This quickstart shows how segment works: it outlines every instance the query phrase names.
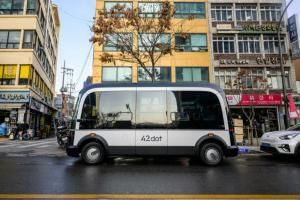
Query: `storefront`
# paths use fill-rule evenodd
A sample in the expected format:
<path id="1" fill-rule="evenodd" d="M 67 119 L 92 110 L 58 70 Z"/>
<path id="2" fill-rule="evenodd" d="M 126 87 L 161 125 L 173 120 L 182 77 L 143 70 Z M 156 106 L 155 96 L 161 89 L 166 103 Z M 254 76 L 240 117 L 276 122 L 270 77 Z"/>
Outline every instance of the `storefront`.
<path id="1" fill-rule="evenodd" d="M 243 130 L 243 134 L 247 135 L 250 130 L 249 119 L 251 118 L 256 132 L 258 137 L 261 137 L 263 133 L 271 131 L 276 131 L 281 129 L 283 121 L 282 108 L 282 98 L 280 94 L 266 94 L 268 95 L 260 94 L 247 94 L 243 95 L 227 95 L 227 99 L 230 106 L 231 114 L 234 119 L 242 119 L 244 125 Z"/>
<path id="2" fill-rule="evenodd" d="M 30 91 L 0 91 L 0 125 L 7 127 L 7 135 L 11 129 L 17 128 L 18 125 L 23 124 L 29 124 L 29 129 L 33 130 L 34 137 L 43 138 L 49 137 L 51 133 L 50 129 L 53 118 L 54 113 L 55 109 L 50 106 L 43 103 L 30 96 Z"/>

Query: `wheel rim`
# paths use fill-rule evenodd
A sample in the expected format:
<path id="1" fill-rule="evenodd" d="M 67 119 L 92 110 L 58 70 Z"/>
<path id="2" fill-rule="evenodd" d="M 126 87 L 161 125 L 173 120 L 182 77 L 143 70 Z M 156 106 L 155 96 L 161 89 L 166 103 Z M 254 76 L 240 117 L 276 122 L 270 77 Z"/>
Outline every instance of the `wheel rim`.
<path id="1" fill-rule="evenodd" d="M 206 159 L 210 162 L 212 163 L 216 163 L 220 161 L 220 155 L 219 151 L 215 148 L 208 148 L 205 153 Z"/>
<path id="2" fill-rule="evenodd" d="M 88 162 L 96 162 L 99 158 L 101 154 L 100 150 L 98 149 L 100 148 L 95 147 L 91 147 L 87 150 L 86 154 L 86 158 L 90 161 Z"/>

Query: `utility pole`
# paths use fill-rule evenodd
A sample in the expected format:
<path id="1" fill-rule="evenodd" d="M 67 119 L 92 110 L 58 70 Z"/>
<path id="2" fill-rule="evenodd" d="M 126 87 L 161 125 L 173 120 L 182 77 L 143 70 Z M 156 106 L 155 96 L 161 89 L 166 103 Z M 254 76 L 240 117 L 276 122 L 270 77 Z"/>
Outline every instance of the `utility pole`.
<path id="1" fill-rule="evenodd" d="M 282 82 L 282 87 L 284 106 L 285 113 L 284 117 L 285 129 L 287 129 L 290 125 L 289 114 L 289 110 L 287 94 L 286 88 L 285 77 L 285 72 L 283 62 L 283 55 L 281 43 L 281 24 L 284 19 L 287 10 L 290 5 L 292 4 L 293 0 L 290 0 L 288 4 L 285 7 L 281 15 L 280 19 L 278 23 L 278 32 L 277 30 L 278 43 L 279 55 L 281 72 Z"/>
<path id="2" fill-rule="evenodd" d="M 64 66 L 62 68 L 63 77 L 62 82 L 62 87 L 60 91 L 61 91 L 62 99 L 62 106 L 61 110 L 62 116 L 61 116 L 63 121 L 65 116 L 66 101 L 66 97 L 65 93 L 69 92 L 68 91 L 68 89 L 69 88 L 65 87 L 65 83 L 66 75 L 71 75 L 73 78 L 73 72 L 74 70 L 70 68 L 66 68 L 66 63 L 64 60 Z"/>

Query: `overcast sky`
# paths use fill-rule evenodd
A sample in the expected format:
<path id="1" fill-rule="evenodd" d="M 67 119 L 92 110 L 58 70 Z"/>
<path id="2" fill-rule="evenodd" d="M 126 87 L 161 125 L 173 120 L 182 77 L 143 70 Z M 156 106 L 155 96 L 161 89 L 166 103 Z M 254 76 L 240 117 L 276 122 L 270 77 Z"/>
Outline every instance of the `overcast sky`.
<path id="1" fill-rule="evenodd" d="M 74 82 L 76 82 L 76 91 L 79 91 L 81 89 L 86 78 L 92 74 L 92 64 L 93 52 L 89 55 L 88 61 L 85 67 L 82 72 L 85 61 L 88 56 L 89 51 L 91 47 L 89 40 L 92 36 L 90 29 L 95 12 L 95 8 L 96 0 L 51 0 L 58 5 L 61 22 L 61 28 L 59 46 L 59 53 L 57 71 L 56 88 L 56 92 L 58 92 L 62 85 L 62 77 L 61 68 L 63 65 L 65 59 L 66 63 L 66 67 L 74 69 Z M 289 15 L 296 13 L 300 14 L 300 0 L 294 0 L 293 4 L 289 10 Z"/>

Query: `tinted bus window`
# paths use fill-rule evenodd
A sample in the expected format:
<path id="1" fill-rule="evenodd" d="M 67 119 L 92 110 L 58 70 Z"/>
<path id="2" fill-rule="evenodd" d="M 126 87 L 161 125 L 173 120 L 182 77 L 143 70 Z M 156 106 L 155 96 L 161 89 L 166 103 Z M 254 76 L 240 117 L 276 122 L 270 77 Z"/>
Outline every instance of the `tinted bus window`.
<path id="1" fill-rule="evenodd" d="M 96 92 L 89 94 L 84 101 L 84 103 L 82 109 L 81 120 L 80 125 L 80 129 L 93 129 L 97 128 L 97 124 L 99 120 L 99 117 L 98 112 L 99 108 L 100 92 Z"/>
<path id="2" fill-rule="evenodd" d="M 141 92 L 137 92 L 137 101 L 136 124 L 136 128 L 139 129 L 148 129 L 167 128 L 166 123 L 167 125 L 166 106 L 166 92 L 164 91 L 139 91 Z"/>
<path id="3" fill-rule="evenodd" d="M 102 92 L 102 94 L 100 100 L 100 115 L 99 128 L 108 129 L 130 129 L 135 128 L 135 108 L 136 92 L 130 91 L 118 91 L 114 92 Z"/>
<path id="4" fill-rule="evenodd" d="M 207 129 L 220 130 L 224 129 L 224 122 L 220 103 L 216 95 L 212 93 L 208 92 L 186 91 L 174 91 L 172 92 L 168 92 L 168 120 L 170 129 Z"/>

